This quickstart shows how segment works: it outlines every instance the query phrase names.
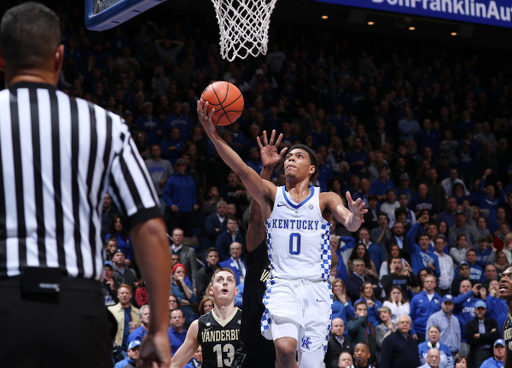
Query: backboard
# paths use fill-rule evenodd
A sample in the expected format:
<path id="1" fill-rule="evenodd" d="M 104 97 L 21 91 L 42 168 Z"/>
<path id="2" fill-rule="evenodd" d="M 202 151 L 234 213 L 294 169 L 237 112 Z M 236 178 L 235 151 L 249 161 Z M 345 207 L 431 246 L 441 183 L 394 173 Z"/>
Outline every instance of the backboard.
<path id="1" fill-rule="evenodd" d="M 128 20 L 149 9 L 166 1 L 167 0 L 85 0 L 85 25 L 87 29 L 97 31 L 103 31 L 114 27 Z"/>

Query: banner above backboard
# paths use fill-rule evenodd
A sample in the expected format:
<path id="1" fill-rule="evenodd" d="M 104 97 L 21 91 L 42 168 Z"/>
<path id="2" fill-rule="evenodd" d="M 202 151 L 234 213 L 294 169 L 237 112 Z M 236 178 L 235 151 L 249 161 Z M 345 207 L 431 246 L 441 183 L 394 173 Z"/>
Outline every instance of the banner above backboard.
<path id="1" fill-rule="evenodd" d="M 512 11 L 512 0 L 314 0 L 320 2 L 385 11 L 408 14 L 418 16 L 447 19 L 447 20 L 482 24 L 512 28 L 512 23 L 511 19 Z"/>

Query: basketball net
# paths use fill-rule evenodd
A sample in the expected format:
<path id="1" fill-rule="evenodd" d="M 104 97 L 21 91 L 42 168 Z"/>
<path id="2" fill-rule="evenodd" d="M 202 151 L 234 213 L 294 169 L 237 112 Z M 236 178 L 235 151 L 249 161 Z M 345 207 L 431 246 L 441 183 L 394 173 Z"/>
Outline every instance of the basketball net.
<path id="1" fill-rule="evenodd" d="M 267 53 L 268 35 L 271 14 L 275 6 L 276 0 L 211 0 L 213 1 L 220 30 L 220 40 L 221 56 L 225 59 L 232 61 L 237 57 L 244 59 L 250 55 L 257 57 L 260 53 L 264 55 Z"/>

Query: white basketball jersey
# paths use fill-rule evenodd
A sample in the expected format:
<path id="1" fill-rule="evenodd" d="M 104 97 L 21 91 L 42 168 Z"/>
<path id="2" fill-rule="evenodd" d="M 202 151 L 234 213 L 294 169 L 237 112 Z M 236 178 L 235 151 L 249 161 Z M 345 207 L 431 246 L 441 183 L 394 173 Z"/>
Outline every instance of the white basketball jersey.
<path id="1" fill-rule="evenodd" d="M 272 213 L 266 222 L 268 255 L 271 263 L 271 277 L 276 278 L 294 279 L 303 278 L 313 281 L 328 280 L 330 272 L 331 262 L 330 237 L 331 233 L 331 223 L 325 220 L 322 216 L 319 203 L 319 188 L 310 187 L 311 194 L 300 204 L 295 203 L 286 191 L 284 186 L 277 188 L 277 192 Z"/>

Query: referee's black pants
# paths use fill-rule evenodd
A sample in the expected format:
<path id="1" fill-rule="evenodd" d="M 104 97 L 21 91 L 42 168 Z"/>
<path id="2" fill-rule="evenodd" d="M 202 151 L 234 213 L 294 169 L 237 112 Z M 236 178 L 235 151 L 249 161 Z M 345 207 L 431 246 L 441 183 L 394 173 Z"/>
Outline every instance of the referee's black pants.
<path id="1" fill-rule="evenodd" d="M 63 277 L 61 281 L 61 290 L 58 295 L 36 294 L 26 295 L 21 293 L 21 276 L 0 280 L 0 367 L 5 368 L 58 368 L 63 367 L 104 368 L 112 368 L 111 352 L 114 343 L 109 331 L 112 325 L 107 316 L 108 311 L 105 307 L 99 281 L 79 279 Z"/>

